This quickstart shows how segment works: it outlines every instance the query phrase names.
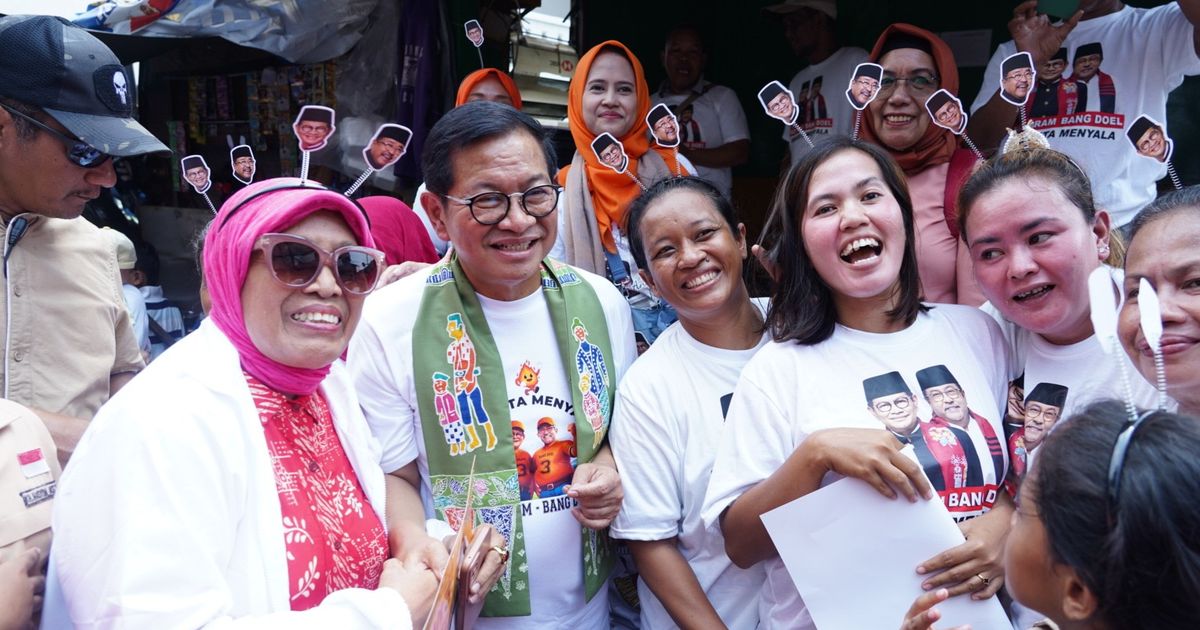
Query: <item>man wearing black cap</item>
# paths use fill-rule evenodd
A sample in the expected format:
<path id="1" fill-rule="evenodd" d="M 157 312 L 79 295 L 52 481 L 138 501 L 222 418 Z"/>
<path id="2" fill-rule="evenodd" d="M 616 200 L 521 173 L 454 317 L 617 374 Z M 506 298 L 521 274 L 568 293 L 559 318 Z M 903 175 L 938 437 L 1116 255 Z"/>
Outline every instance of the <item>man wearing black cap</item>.
<path id="1" fill-rule="evenodd" d="M 625 172 L 628 161 L 627 157 L 620 142 L 609 133 L 603 133 L 592 142 L 592 147 L 598 159 L 604 164 L 619 173 Z"/>
<path id="2" fill-rule="evenodd" d="M 256 168 L 256 162 L 251 148 L 247 145 L 237 145 L 231 151 L 231 158 L 233 174 L 236 179 L 244 184 L 250 184 L 253 180 Z"/>
<path id="3" fill-rule="evenodd" d="M 789 89 L 798 96 L 804 91 L 801 86 L 806 82 L 810 84 L 819 77 L 827 77 L 835 85 L 840 85 L 850 76 L 857 65 L 868 60 L 868 53 L 861 48 L 841 45 L 838 34 L 838 3 L 834 0 L 787 0 L 765 7 L 763 11 L 779 18 L 782 23 L 784 34 L 793 52 L 805 67 L 794 75 L 788 85 Z M 837 98 L 824 103 L 824 112 L 814 109 L 814 115 L 801 125 L 812 141 L 816 142 L 833 135 L 849 136 L 853 130 L 855 114 L 848 100 Z M 794 163 L 809 147 L 798 132 L 785 128 L 783 137 L 789 144 L 789 159 Z"/>
<path id="4" fill-rule="evenodd" d="M 334 130 L 334 110 L 319 106 L 303 106 L 294 125 L 294 131 L 300 143 L 300 150 L 305 151 L 317 151 L 325 147 L 329 136 Z"/>
<path id="5" fill-rule="evenodd" d="M 1076 49 L 1074 57 L 1072 78 L 1085 84 L 1088 92 L 1088 102 L 1098 105 L 1098 111 L 1110 113 L 1115 112 L 1116 92 L 1112 77 L 1100 70 L 1100 66 L 1103 61 L 1103 51 L 1100 42 L 1093 42 L 1083 45 Z"/>
<path id="6" fill-rule="evenodd" d="M 379 129 L 369 145 L 364 151 L 364 158 L 373 170 L 380 170 L 400 159 L 405 152 L 405 148 L 411 137 L 411 133 L 407 128 L 393 124 L 385 124 Z"/>
<path id="7" fill-rule="evenodd" d="M 113 53 L 93 36 L 61 19 L 43 16 L 11 16 L 0 19 L 0 170 L 0 219 L 5 229 L 4 274 L 0 274 L 5 306 L 3 397 L 36 410 L 50 430 L 64 462 L 98 407 L 144 366 L 121 294 L 114 249 L 95 227 L 80 217 L 86 202 L 117 181 L 110 156 L 130 156 L 169 150 L 133 119 L 134 92 L 132 78 Z"/>
<path id="8" fill-rule="evenodd" d="M 667 106 L 663 104 L 658 104 L 651 109 L 647 116 L 647 122 L 656 143 L 665 147 L 676 147 L 679 143 L 679 135 L 675 117 Z"/>
<path id="9" fill-rule="evenodd" d="M 1057 384 L 1046 382 L 1041 382 L 1036 385 L 1027 396 L 1025 403 L 1025 421 L 1023 437 L 1026 451 L 1031 452 L 1041 443 L 1059 419 L 1065 406 L 1068 388 Z"/>
<path id="10" fill-rule="evenodd" d="M 1173 149 L 1173 143 L 1166 134 L 1162 126 L 1146 116 L 1140 116 L 1127 131 L 1127 136 L 1139 155 L 1163 162 L 1170 160 Z"/>
<path id="11" fill-rule="evenodd" d="M 956 427 L 940 428 L 931 436 L 926 433 L 933 427 L 920 421 L 917 412 L 917 400 L 899 372 L 894 371 L 868 378 L 862 382 L 869 412 L 903 443 L 912 444 L 917 458 L 935 490 L 941 492 L 950 489 L 983 484 L 978 458 L 967 433 Z M 939 450 L 936 455 L 931 448 Z"/>
<path id="12" fill-rule="evenodd" d="M 1060 48 L 1057 52 L 1042 65 L 1037 75 L 1037 88 L 1033 99 L 1027 103 L 1027 116 L 1031 118 L 1069 115 L 1086 109 L 1087 90 L 1085 84 L 1074 79 L 1064 79 L 1063 75 L 1067 65 L 1067 48 Z"/>
<path id="13" fill-rule="evenodd" d="M 1003 445 L 989 420 L 970 409 L 965 391 L 951 372 L 943 365 L 936 365 L 918 371 L 916 375 L 924 397 L 933 412 L 930 424 L 934 426 L 952 426 L 966 431 L 976 449 L 980 461 L 990 457 L 993 463 L 994 480 L 998 481 L 1003 478 L 1006 470 Z"/>
<path id="14" fill-rule="evenodd" d="M 1001 97 L 1010 103 L 1020 106 L 1026 102 L 1033 82 L 1034 75 L 1031 56 L 1027 53 L 1018 53 L 1004 60 L 1002 66 Z"/>

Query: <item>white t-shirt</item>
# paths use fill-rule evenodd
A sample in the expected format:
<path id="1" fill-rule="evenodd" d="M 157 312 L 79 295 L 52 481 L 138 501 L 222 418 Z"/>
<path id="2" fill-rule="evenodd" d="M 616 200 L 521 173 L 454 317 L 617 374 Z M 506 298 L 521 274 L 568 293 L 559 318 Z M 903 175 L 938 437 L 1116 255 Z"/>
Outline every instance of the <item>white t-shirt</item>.
<path id="1" fill-rule="evenodd" d="M 148 316 L 145 303 L 145 298 L 135 285 L 127 284 L 122 284 L 123 296 L 130 316 L 130 320 L 139 344 L 139 349 L 144 353 L 149 353 L 150 349 Z"/>
<path id="2" fill-rule="evenodd" d="M 702 514 L 705 527 L 719 529 L 719 516 L 736 498 L 775 472 L 810 434 L 821 429 L 842 427 L 880 429 L 884 427 L 868 408 L 863 380 L 897 370 L 917 400 L 917 416 L 924 424 L 933 414 L 918 385 L 917 372 L 929 367 L 944 365 L 959 383 L 970 411 L 994 430 L 999 430 L 1007 383 L 1007 363 L 1004 339 L 995 322 L 976 308 L 957 305 L 937 305 L 904 330 L 889 334 L 873 334 L 837 326 L 832 336 L 822 343 L 806 347 L 792 342 L 767 344 L 743 369 L 726 420 Z M 767 579 L 762 594 L 762 628 L 814 628 L 812 621 L 780 558 L 763 561 Z M 981 466 L 988 489 L 970 487 L 942 494 L 950 509 L 963 518 L 984 513 L 994 501 L 998 482 L 986 461 Z M 968 492 L 982 503 L 968 512 L 959 505 Z M 821 485 L 837 480 L 837 475 L 827 474 Z M 944 436 L 952 444 L 961 438 Z"/>
<path id="3" fill-rule="evenodd" d="M 690 119 L 684 112 L 675 111 L 680 132 L 680 147 L 699 148 L 717 148 L 735 141 L 750 138 L 745 114 L 735 92 L 727 87 L 712 84 L 702 78 L 693 88 L 696 93 L 704 92 L 688 105 L 691 109 Z M 698 166 L 697 175 L 720 189 L 727 198 L 731 195 L 732 169 Z M 671 94 L 664 85 L 654 96 L 654 104 L 664 103 L 672 107 L 688 98 L 691 94 Z"/>
<path id="4" fill-rule="evenodd" d="M 1166 165 L 1137 155 L 1124 132 L 1138 116 L 1144 114 L 1158 121 L 1166 121 L 1166 103 L 1169 92 L 1179 86 L 1185 76 L 1200 74 L 1200 61 L 1194 49 L 1193 28 L 1177 3 L 1173 2 L 1151 9 L 1126 7 L 1116 13 L 1080 22 L 1063 43 L 1068 52 L 1068 65 L 1063 78 L 1069 78 L 1077 49 L 1081 46 L 1098 43 L 1102 47 L 1103 58 L 1098 74 L 1086 83 L 1087 103 L 1074 114 L 1039 117 L 1029 123 L 1047 136 L 1052 147 L 1071 156 L 1090 177 L 1097 207 L 1109 211 L 1117 227 L 1128 223 L 1141 208 L 1155 198 L 1155 182 L 1167 174 Z M 988 102 L 999 84 L 1000 68 L 1002 60 L 1016 52 L 1015 43 L 1008 41 L 999 46 L 987 66 L 981 91 L 972 106 L 972 113 Z M 1115 108 L 1107 103 L 1112 98 L 1101 93 L 1115 91 Z"/>
<path id="5" fill-rule="evenodd" d="M 426 449 L 417 406 L 412 363 L 412 333 L 424 286 L 425 274 L 414 274 L 375 292 L 365 303 L 363 315 L 350 347 L 348 362 L 365 416 L 383 450 L 381 465 L 386 472 L 394 471 L 417 459 L 427 517 L 433 515 Z M 492 420 L 494 432 L 511 432 L 513 420 L 524 422 L 527 431 L 522 448 L 537 457 L 539 442 L 536 427 L 541 418 L 553 419 L 557 441 L 574 441 L 570 427 L 574 424 L 571 390 L 553 335 L 549 310 L 541 291 L 508 303 L 479 297 L 504 365 L 511 416 Z M 608 628 L 608 603 L 603 589 L 587 603 L 584 598 L 581 529 L 571 512 L 576 502 L 561 495 L 561 483 L 543 497 L 522 502 L 532 615 L 528 617 L 482 618 L 475 626 L 484 630 L 539 627 L 570 628 L 574 630 Z M 606 279 L 575 269 L 594 289 L 603 307 L 613 345 L 613 366 L 618 382 L 635 355 L 630 315 L 626 303 Z M 573 455 L 570 445 L 558 444 L 545 453 L 550 468 L 559 468 L 563 462 L 552 458 L 555 453 Z M 516 384 L 525 364 L 537 371 L 534 387 Z M 482 426 L 477 428 L 481 440 L 487 441 Z M 576 463 L 572 456 L 569 463 L 572 472 Z"/>
<path id="6" fill-rule="evenodd" d="M 999 323 L 1009 346 L 1011 359 L 1009 381 L 1019 381 L 1018 386 L 1023 388 L 1022 397 L 1023 404 L 1039 384 L 1046 383 L 1067 388 L 1064 407 L 1060 410 L 1059 421 L 1065 420 L 1088 405 L 1102 399 L 1114 398 L 1124 401 L 1126 396 L 1120 371 L 1122 363 L 1129 377 L 1134 404 L 1140 408 L 1155 408 L 1159 402 L 1156 388 L 1142 377 L 1123 349 L 1117 347 L 1111 355 L 1106 354 L 1095 335 L 1071 345 L 1054 345 L 1040 336 L 1005 319 L 995 307 L 988 303 L 980 307 Z M 1023 475 L 1032 463 L 1030 456 L 1026 454 L 1023 440 L 1009 438 L 1009 455 L 1017 461 L 1016 470 Z M 1122 270 L 1110 268 L 1116 288 L 1123 285 L 1124 275 Z M 1056 421 L 1048 430 L 1060 425 Z"/>
<path id="7" fill-rule="evenodd" d="M 635 362 L 619 391 L 610 442 L 622 476 L 624 502 L 611 530 L 613 537 L 631 540 L 662 540 L 677 536 L 677 548 L 728 628 L 753 630 L 758 625 L 757 601 L 764 577 L 761 565 L 745 571 L 734 566 L 724 551 L 724 539 L 717 529 L 704 530 L 700 513 L 730 400 L 743 366 L 770 339 L 765 331 L 758 345 L 746 350 L 724 350 L 701 344 L 676 322 Z M 638 581 L 642 628 L 672 628 L 677 627 L 667 611 L 643 580 Z M 756 303 L 765 311 L 766 299 Z"/>
<path id="8" fill-rule="evenodd" d="M 849 104 L 845 92 L 857 65 L 868 61 L 869 55 L 865 50 L 855 47 L 842 47 L 822 62 L 808 66 L 796 74 L 788 85 L 801 112 L 796 123 L 805 131 L 815 144 L 831 136 L 848 136 L 852 134 L 857 111 Z M 782 139 L 789 142 L 792 163 L 796 163 L 809 147 L 801 136 L 785 126 Z M 821 83 L 819 94 L 812 94 L 813 80 Z"/>

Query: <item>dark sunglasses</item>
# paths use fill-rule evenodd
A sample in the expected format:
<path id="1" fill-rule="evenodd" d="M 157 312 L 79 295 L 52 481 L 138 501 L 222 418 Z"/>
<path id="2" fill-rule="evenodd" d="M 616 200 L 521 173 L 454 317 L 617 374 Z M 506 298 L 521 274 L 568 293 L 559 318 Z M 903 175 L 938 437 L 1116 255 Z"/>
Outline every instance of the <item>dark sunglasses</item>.
<path id="1" fill-rule="evenodd" d="M 333 270 L 337 284 L 347 293 L 360 296 L 368 294 L 374 289 L 384 266 L 385 256 L 382 251 L 355 245 L 340 247 L 329 253 L 302 236 L 279 233 L 268 233 L 259 238 L 255 249 L 262 252 L 275 280 L 285 286 L 293 288 L 306 287 L 315 281 L 324 267 L 328 266 Z"/>
<path id="2" fill-rule="evenodd" d="M 85 168 L 92 168 L 100 166 L 109 159 L 110 155 L 104 153 L 81 140 L 62 133 L 34 118 L 5 105 L 0 104 L 5 110 L 33 124 L 54 137 L 65 145 L 67 149 L 67 157 L 73 164 Z"/>

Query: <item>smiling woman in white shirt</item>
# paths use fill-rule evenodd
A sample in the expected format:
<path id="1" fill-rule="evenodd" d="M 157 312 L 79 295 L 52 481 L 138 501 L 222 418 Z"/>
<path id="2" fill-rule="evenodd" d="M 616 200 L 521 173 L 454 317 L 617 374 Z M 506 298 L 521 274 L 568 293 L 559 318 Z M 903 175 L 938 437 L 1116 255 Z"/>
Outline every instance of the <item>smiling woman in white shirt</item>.
<path id="1" fill-rule="evenodd" d="M 630 248 L 647 286 L 676 310 L 679 317 L 632 366 L 620 385 L 610 439 L 622 477 L 626 497 L 611 530 L 613 537 L 626 539 L 638 567 L 642 626 L 647 628 L 702 627 L 756 628 L 759 618 L 756 604 L 763 579 L 762 567 L 739 569 L 727 558 L 719 531 L 703 529 L 700 514 L 727 408 L 742 367 L 768 340 L 764 328 L 765 300 L 751 299 L 742 276 L 747 252 L 745 225 L 737 221 L 731 204 L 716 187 L 697 177 L 662 179 L 631 204 L 628 212 Z"/>

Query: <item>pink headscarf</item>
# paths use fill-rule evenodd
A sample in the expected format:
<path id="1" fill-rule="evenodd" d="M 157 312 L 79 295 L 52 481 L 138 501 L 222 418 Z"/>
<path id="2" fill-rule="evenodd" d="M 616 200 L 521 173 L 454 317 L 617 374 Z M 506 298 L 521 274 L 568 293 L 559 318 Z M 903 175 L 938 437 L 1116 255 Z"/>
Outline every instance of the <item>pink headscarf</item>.
<path id="1" fill-rule="evenodd" d="M 305 395 L 314 392 L 329 372 L 329 365 L 319 369 L 300 368 L 281 364 L 262 354 L 252 341 L 246 329 L 241 294 L 255 245 L 262 235 L 287 229 L 314 212 L 325 210 L 336 212 L 342 217 L 360 245 L 375 247 L 366 216 L 349 198 L 334 191 L 313 188 L 276 191 L 264 194 L 243 205 L 243 201 L 266 189 L 283 185 L 302 185 L 299 178 L 275 178 L 251 184 L 230 197 L 213 220 L 205 241 L 204 256 L 204 278 L 212 303 L 210 318 L 237 349 L 243 369 L 273 389 L 283 393 Z"/>

